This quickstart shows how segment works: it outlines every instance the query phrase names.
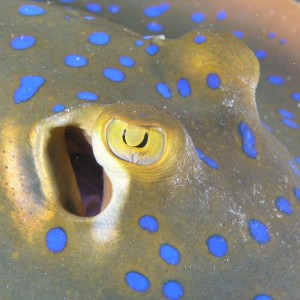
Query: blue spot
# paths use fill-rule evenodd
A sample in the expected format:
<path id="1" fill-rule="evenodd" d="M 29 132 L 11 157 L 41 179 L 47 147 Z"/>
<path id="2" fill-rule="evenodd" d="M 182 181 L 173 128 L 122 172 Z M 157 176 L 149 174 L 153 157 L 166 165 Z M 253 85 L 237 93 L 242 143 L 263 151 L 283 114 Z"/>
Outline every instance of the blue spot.
<path id="1" fill-rule="evenodd" d="M 114 82 L 118 82 L 119 83 L 124 81 L 125 79 L 125 75 L 122 71 L 115 68 L 106 68 L 105 70 L 104 68 L 103 74 L 106 78 Z"/>
<path id="2" fill-rule="evenodd" d="M 20 35 L 22 36 L 17 36 L 12 39 L 11 43 L 11 47 L 16 50 L 22 50 L 30 48 L 34 46 L 35 44 L 35 38 L 32 36 L 28 36 Z"/>
<path id="3" fill-rule="evenodd" d="M 160 256 L 166 263 L 171 265 L 175 265 L 179 264 L 180 260 L 180 254 L 178 250 L 174 247 L 168 244 L 165 244 L 160 247 Z"/>
<path id="4" fill-rule="evenodd" d="M 226 19 L 227 17 L 227 12 L 225 11 L 221 11 L 217 13 L 216 18 L 218 21 L 222 21 Z"/>
<path id="5" fill-rule="evenodd" d="M 135 63 L 134 59 L 130 57 L 126 56 L 121 56 L 119 59 L 120 64 L 125 67 L 131 68 L 134 67 Z"/>
<path id="6" fill-rule="evenodd" d="M 203 43 L 207 41 L 205 40 L 207 40 L 205 36 L 199 35 L 195 37 L 194 38 L 193 40 L 195 44 L 202 44 Z"/>
<path id="7" fill-rule="evenodd" d="M 58 228 L 53 228 L 48 231 L 46 235 L 46 245 L 48 249 L 52 252 L 57 253 L 62 251 L 66 247 L 67 241 L 67 235 L 63 228 L 57 227 Z"/>
<path id="8" fill-rule="evenodd" d="M 153 38 L 153 35 L 149 35 L 147 36 L 146 36 L 141 37 L 145 40 L 149 40 Z"/>
<path id="9" fill-rule="evenodd" d="M 84 16 L 84 19 L 90 21 L 95 20 L 95 17 L 93 16 Z"/>
<path id="10" fill-rule="evenodd" d="M 182 285 L 176 281 L 167 281 L 163 286 L 163 293 L 166 298 L 172 300 L 179 300 L 182 296 L 183 298 L 184 292 Z"/>
<path id="11" fill-rule="evenodd" d="M 165 83 L 157 83 L 155 86 L 158 93 L 165 98 L 172 98 L 172 94 L 167 84 Z"/>
<path id="12" fill-rule="evenodd" d="M 276 33 L 272 32 L 268 33 L 267 37 L 270 39 L 275 39 L 276 37 Z"/>
<path id="13" fill-rule="evenodd" d="M 284 38 L 280 39 L 279 43 L 282 45 L 285 45 L 287 41 L 285 40 L 287 39 Z"/>
<path id="14" fill-rule="evenodd" d="M 159 49 L 160 48 L 156 45 L 153 44 L 148 46 L 145 48 L 146 53 L 152 56 L 156 55 L 158 53 Z"/>
<path id="15" fill-rule="evenodd" d="M 100 13 L 102 10 L 102 8 L 100 4 L 96 3 L 88 3 L 85 5 L 85 9 L 90 12 L 95 13 Z"/>
<path id="16" fill-rule="evenodd" d="M 264 122 L 261 122 L 261 123 L 264 127 L 265 128 L 271 133 L 273 133 L 273 129 L 268 125 Z"/>
<path id="17" fill-rule="evenodd" d="M 294 187 L 293 192 L 295 197 L 300 201 L 300 189 L 296 187 Z"/>
<path id="18" fill-rule="evenodd" d="M 177 82 L 177 87 L 179 94 L 183 97 L 187 97 L 191 94 L 191 90 L 190 86 L 189 81 L 184 78 L 180 78 Z"/>
<path id="19" fill-rule="evenodd" d="M 110 41 L 110 35 L 104 32 L 95 32 L 90 35 L 88 40 L 93 44 L 101 46 L 107 45 Z"/>
<path id="20" fill-rule="evenodd" d="M 251 129 L 246 123 L 242 122 L 239 125 L 238 130 L 242 139 L 242 149 L 245 154 L 250 158 L 254 158 L 253 159 L 257 158 L 256 141 L 255 136 Z"/>
<path id="21" fill-rule="evenodd" d="M 136 40 L 135 43 L 136 46 L 139 47 L 143 46 L 144 45 L 144 41 L 140 40 Z"/>
<path id="22" fill-rule="evenodd" d="M 292 213 L 292 208 L 290 203 L 286 198 L 282 197 L 278 197 L 275 201 L 275 205 L 278 210 L 283 213 L 287 215 L 291 215 Z"/>
<path id="23" fill-rule="evenodd" d="M 296 157 L 295 160 L 298 165 L 300 165 L 300 157 Z"/>
<path id="24" fill-rule="evenodd" d="M 75 54 L 71 54 L 71 55 L 66 56 L 64 60 L 65 64 L 70 67 L 76 68 L 81 67 L 83 67 L 87 65 L 88 61 L 85 57 Z"/>
<path id="25" fill-rule="evenodd" d="M 151 22 L 146 25 L 146 29 L 152 32 L 158 33 L 162 31 L 163 31 L 164 28 L 163 27 L 161 24 L 155 22 Z"/>
<path id="26" fill-rule="evenodd" d="M 224 257 L 227 253 L 228 249 L 227 242 L 222 236 L 216 235 L 212 235 L 214 236 L 209 237 L 207 241 L 207 245 L 209 252 L 213 255 L 217 257 Z"/>
<path id="27" fill-rule="evenodd" d="M 214 89 L 218 89 L 221 83 L 220 79 L 218 75 L 213 73 L 209 73 L 211 74 L 208 74 L 207 79 L 207 84 L 209 88 Z"/>
<path id="28" fill-rule="evenodd" d="M 289 119 L 283 118 L 281 118 L 281 122 L 285 125 L 293 129 L 298 129 L 299 127 L 297 124 Z"/>
<path id="29" fill-rule="evenodd" d="M 60 3 L 65 4 L 70 4 L 75 2 L 75 0 L 59 0 Z"/>
<path id="30" fill-rule="evenodd" d="M 258 59 L 263 59 L 267 58 L 267 52 L 264 50 L 258 50 L 254 51 L 255 55 Z"/>
<path id="31" fill-rule="evenodd" d="M 28 4 L 30 5 L 24 5 L 20 6 L 18 11 L 19 13 L 20 14 L 26 16 L 36 16 L 45 14 L 45 10 L 43 8 L 36 5 L 32 5 Z"/>
<path id="32" fill-rule="evenodd" d="M 267 77 L 268 82 L 273 85 L 280 86 L 284 84 L 285 82 L 284 78 L 280 76 L 275 75 L 271 75 Z"/>
<path id="33" fill-rule="evenodd" d="M 292 93 L 290 96 L 292 99 L 298 102 L 300 102 L 300 93 Z"/>
<path id="34" fill-rule="evenodd" d="M 296 175 L 300 177 L 300 172 L 296 166 L 294 165 L 292 161 L 289 161 L 289 163 L 292 169 Z"/>
<path id="35" fill-rule="evenodd" d="M 203 161 L 210 167 L 214 169 L 219 169 L 219 166 L 218 165 L 213 159 L 206 156 L 204 154 L 199 148 L 196 148 L 196 151 L 199 158 Z"/>
<path id="36" fill-rule="evenodd" d="M 255 300 L 272 300 L 272 297 L 266 294 L 259 294 L 261 295 L 257 295 L 252 299 Z"/>
<path id="37" fill-rule="evenodd" d="M 81 100 L 94 101 L 98 100 L 98 98 L 99 98 L 97 94 L 90 92 L 86 91 L 82 91 L 82 92 L 77 93 L 76 97 Z"/>
<path id="38" fill-rule="evenodd" d="M 191 18 L 192 22 L 197 23 L 201 23 L 205 21 L 206 17 L 204 13 L 200 12 L 196 12 L 192 14 Z"/>
<path id="39" fill-rule="evenodd" d="M 45 83 L 45 79 L 43 77 L 39 76 L 26 76 L 20 79 L 20 84 L 19 88 L 15 91 L 14 96 L 14 102 L 18 104 L 26 101 L 31 99 L 37 92 L 41 86 Z"/>
<path id="40" fill-rule="evenodd" d="M 162 3 L 156 6 L 150 6 L 145 8 L 144 10 L 144 14 L 146 17 L 153 18 L 157 18 L 164 14 L 165 13 L 170 9 L 170 5 L 167 3 Z"/>
<path id="41" fill-rule="evenodd" d="M 234 34 L 237 38 L 242 39 L 244 38 L 244 33 L 241 31 L 233 31 L 232 34 L 233 32 L 233 36 Z"/>
<path id="42" fill-rule="evenodd" d="M 294 114 L 287 110 L 281 109 L 280 108 L 277 112 L 283 117 L 291 119 L 294 119 L 295 118 Z"/>
<path id="43" fill-rule="evenodd" d="M 268 229 L 263 223 L 258 220 L 254 219 L 252 219 L 248 221 L 248 227 L 250 234 L 255 241 L 260 244 L 265 244 L 269 242 L 270 240 Z"/>
<path id="44" fill-rule="evenodd" d="M 126 273 L 125 279 L 127 284 L 132 290 L 143 293 L 147 291 L 149 289 L 150 285 L 149 279 L 140 273 L 136 272 L 131 271 L 133 272 L 130 272 Z"/>
<path id="45" fill-rule="evenodd" d="M 63 111 L 67 108 L 65 106 L 61 104 L 56 104 L 58 105 L 53 106 L 52 111 L 56 113 L 58 113 Z"/>
<path id="46" fill-rule="evenodd" d="M 149 215 L 145 215 L 139 219 L 139 223 L 140 227 L 144 230 L 146 230 L 152 233 L 158 231 L 158 224 L 157 219 Z"/>
<path id="47" fill-rule="evenodd" d="M 115 4 L 112 4 L 108 6 L 108 12 L 112 14 L 116 14 L 120 12 L 121 10 L 120 6 Z"/>

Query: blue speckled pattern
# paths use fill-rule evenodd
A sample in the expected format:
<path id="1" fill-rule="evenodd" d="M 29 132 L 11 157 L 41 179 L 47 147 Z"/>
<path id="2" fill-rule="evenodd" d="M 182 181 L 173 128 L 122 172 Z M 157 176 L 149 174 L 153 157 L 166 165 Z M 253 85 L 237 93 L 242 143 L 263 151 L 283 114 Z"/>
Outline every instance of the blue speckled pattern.
<path id="1" fill-rule="evenodd" d="M 294 34 L 300 30 L 299 21 L 292 25 L 285 19 L 300 17 L 298 4 L 257 3 L 226 1 L 95 1 L 63 0 L 50 2 L 5 0 L 1 11 L 0 62 L 1 70 L 1 148 L 0 165 L 3 176 L 1 180 L 1 252 L 0 299 L 79 299 L 83 297 L 102 299 L 238 299 L 260 300 L 296 299 L 300 292 L 300 229 L 299 224 L 300 202 L 300 152 L 299 148 L 300 58 L 300 44 Z M 180 141 L 167 155 L 176 167 L 154 169 L 152 178 L 143 164 L 137 177 L 131 169 L 131 161 L 122 169 L 125 160 L 115 156 L 114 172 L 104 166 L 101 180 L 109 180 L 101 195 L 112 190 L 108 207 L 93 209 L 95 192 L 86 195 L 77 187 L 71 157 L 77 162 L 88 150 L 91 157 L 100 149 L 93 149 L 91 133 L 98 117 L 97 111 L 102 118 L 112 114 L 111 120 L 147 128 L 142 141 L 132 146 L 140 149 L 147 145 L 151 130 L 155 128 L 163 134 L 165 148 L 173 141 Z M 77 213 L 72 198 L 79 193 L 90 199 L 82 206 L 91 206 L 91 215 Z M 86 157 L 82 167 L 86 172 L 82 179 L 88 186 L 93 179 L 92 165 Z M 127 141 L 137 137 L 123 130 L 122 140 L 128 146 Z M 108 106 L 117 102 L 120 107 Z M 73 134 L 81 141 L 72 140 Z M 110 158 L 103 157 L 104 163 Z"/>

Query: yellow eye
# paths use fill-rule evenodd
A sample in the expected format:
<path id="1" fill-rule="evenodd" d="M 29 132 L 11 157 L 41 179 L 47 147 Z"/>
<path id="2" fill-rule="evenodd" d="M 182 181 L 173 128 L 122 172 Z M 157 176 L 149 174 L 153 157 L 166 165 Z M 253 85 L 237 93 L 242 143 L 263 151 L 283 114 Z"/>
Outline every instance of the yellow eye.
<path id="1" fill-rule="evenodd" d="M 107 144 L 112 152 L 118 157 L 123 160 L 141 165 L 149 165 L 154 163 L 159 160 L 163 153 L 165 145 L 166 135 L 163 129 L 155 127 L 139 126 L 117 120 L 113 120 L 107 125 L 106 136 Z"/>
<path id="2" fill-rule="evenodd" d="M 177 171 L 180 172 L 180 165 L 186 153 L 186 135 L 184 129 L 179 121 L 167 112 L 150 105 L 135 103 L 118 103 L 109 105 L 104 108 L 95 122 L 91 137 L 94 156 L 97 161 L 103 168 L 105 172 L 113 183 L 115 179 L 116 184 L 120 184 L 120 178 L 134 178 L 146 182 L 154 181 L 174 175 Z"/>

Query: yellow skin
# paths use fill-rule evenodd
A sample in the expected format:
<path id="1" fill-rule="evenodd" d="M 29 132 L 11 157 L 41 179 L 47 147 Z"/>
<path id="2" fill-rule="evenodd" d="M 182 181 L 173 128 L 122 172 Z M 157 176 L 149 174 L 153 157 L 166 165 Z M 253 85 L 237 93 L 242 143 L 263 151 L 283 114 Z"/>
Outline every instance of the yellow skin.
<path id="1" fill-rule="evenodd" d="M 97 161 L 101 165 L 109 172 L 116 176 L 122 173 L 134 178 L 141 180 L 141 176 L 146 177 L 148 181 L 158 180 L 170 176 L 177 164 L 176 160 L 180 159 L 183 155 L 182 150 L 177 145 L 183 143 L 184 139 L 183 131 L 180 125 L 175 123 L 172 117 L 165 112 L 163 119 L 155 108 L 133 104 L 127 105 L 114 105 L 110 106 L 101 113 L 95 124 L 94 130 L 92 134 L 92 141 L 94 154 Z M 145 147 L 139 148 L 135 146 L 143 142 L 146 132 L 148 135 L 148 141 Z M 174 135 L 174 131 L 179 133 L 175 138 L 170 138 Z M 123 137 L 126 128 L 126 144 Z M 138 157 L 132 159 L 130 157 Z"/>
<path id="2" fill-rule="evenodd" d="M 68 158 L 67 147 L 65 140 L 65 132 L 68 127 L 77 126 L 83 131 L 86 139 L 92 146 L 94 155 L 98 163 L 102 166 L 107 177 L 107 189 L 112 189 L 116 193 L 125 195 L 132 180 L 140 181 L 146 184 L 173 176 L 177 173 L 176 169 L 184 155 L 185 147 L 177 147 L 184 144 L 186 139 L 186 133 L 181 124 L 168 113 L 159 111 L 154 107 L 145 104 L 127 103 L 104 106 L 83 105 L 69 112 L 48 118 L 33 128 L 31 132 L 30 137 L 34 159 L 44 195 L 49 195 L 49 205 L 60 205 L 54 199 L 54 194 L 65 207 L 67 200 L 75 204 L 75 214 L 84 215 L 82 203 Z M 130 156 L 141 155 L 143 164 L 121 156 L 130 151 Z M 145 132 L 149 134 L 148 145 L 142 148 L 134 147 L 144 139 Z M 123 133 L 127 128 L 126 140 L 128 144 L 124 143 Z M 61 188 L 66 185 L 73 188 L 66 190 Z M 58 183 L 57 176 L 61 176 Z M 114 197 L 114 193 L 111 199 L 106 201 L 111 201 Z M 109 203 L 104 200 L 105 206 Z M 190 151 L 195 152 L 194 147 Z M 123 185 L 119 180 L 122 178 Z M 152 143 L 156 147 L 151 147 Z M 62 170 L 61 165 L 65 166 Z M 130 142 L 133 146 L 128 145 Z"/>

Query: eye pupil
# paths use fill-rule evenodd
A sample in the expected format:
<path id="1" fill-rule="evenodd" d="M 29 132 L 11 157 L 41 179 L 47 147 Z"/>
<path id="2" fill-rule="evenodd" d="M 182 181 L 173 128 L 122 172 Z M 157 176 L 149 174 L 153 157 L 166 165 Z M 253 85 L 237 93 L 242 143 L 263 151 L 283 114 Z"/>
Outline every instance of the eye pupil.
<path id="1" fill-rule="evenodd" d="M 148 141 L 148 133 L 145 133 L 143 141 L 138 145 L 134 147 L 141 148 L 143 148 L 145 145 L 146 147 L 146 145 Z"/>
<path id="2" fill-rule="evenodd" d="M 146 133 L 145 132 L 144 137 L 141 143 L 137 145 L 136 145 L 132 147 L 141 148 L 145 147 L 148 141 L 148 133 Z M 127 144 L 126 139 L 126 128 L 123 132 L 122 137 L 124 143 Z"/>
<path id="3" fill-rule="evenodd" d="M 124 143 L 127 144 L 125 137 L 126 133 L 126 128 L 123 132 L 122 137 Z"/>

